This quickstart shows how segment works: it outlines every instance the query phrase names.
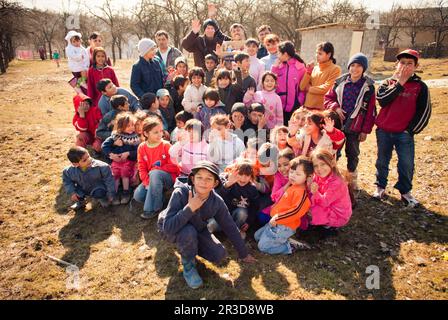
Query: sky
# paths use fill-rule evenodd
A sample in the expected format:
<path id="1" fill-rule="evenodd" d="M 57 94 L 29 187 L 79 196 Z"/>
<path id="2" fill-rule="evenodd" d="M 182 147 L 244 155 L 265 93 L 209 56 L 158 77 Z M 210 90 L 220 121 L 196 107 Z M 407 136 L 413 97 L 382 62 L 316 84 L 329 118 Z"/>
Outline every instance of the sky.
<path id="1" fill-rule="evenodd" d="M 39 9 L 51 9 L 55 11 L 63 11 L 63 9 L 68 7 L 70 9 L 67 11 L 74 13 L 78 7 L 77 3 L 80 0 L 61 0 L 57 1 L 51 0 L 15 0 L 25 6 L 30 8 L 35 7 Z M 368 0 L 361 2 L 371 10 L 386 11 L 390 9 L 394 0 Z M 126 8 L 130 8 L 134 6 L 138 3 L 138 0 L 128 0 L 124 1 L 116 0 L 112 1 L 117 4 L 118 8 L 122 7 Z M 395 3 L 403 5 L 413 3 L 417 4 L 421 2 L 420 0 L 395 0 Z M 93 8 L 102 4 L 103 0 L 88 0 L 89 7 Z M 359 3 L 359 0 L 353 0 L 353 3 Z"/>

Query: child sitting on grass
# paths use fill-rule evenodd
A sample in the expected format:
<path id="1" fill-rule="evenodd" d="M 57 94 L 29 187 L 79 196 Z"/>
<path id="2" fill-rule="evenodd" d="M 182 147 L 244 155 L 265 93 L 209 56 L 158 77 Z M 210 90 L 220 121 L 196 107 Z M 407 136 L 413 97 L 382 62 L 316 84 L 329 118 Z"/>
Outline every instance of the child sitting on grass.
<path id="1" fill-rule="evenodd" d="M 114 200 L 115 194 L 114 180 L 109 165 L 101 161 L 91 158 L 87 150 L 81 147 L 73 147 L 68 151 L 67 156 L 72 165 L 64 169 L 62 175 L 64 188 L 72 201 L 75 202 L 70 209 L 78 210 L 83 209 L 86 204 L 86 198 L 91 197 L 95 199 L 99 199 L 100 204 L 104 208 L 108 207 Z"/>
<path id="2" fill-rule="evenodd" d="M 134 176 L 135 166 L 137 158 L 137 148 L 140 143 L 140 139 L 138 135 L 135 131 L 135 118 L 130 112 L 118 114 L 115 123 L 114 130 L 111 136 L 104 141 L 102 145 L 103 152 L 112 162 L 111 166 L 113 175 L 115 182 L 115 190 L 118 194 L 118 189 L 121 179 L 123 190 L 120 201 L 116 197 L 116 204 L 126 204 L 130 201 L 131 197 L 129 190 L 130 184 L 130 179 Z"/>
<path id="3" fill-rule="evenodd" d="M 271 219 L 267 224 L 256 232 L 254 236 L 258 243 L 258 247 L 262 252 L 270 254 L 291 254 L 300 249 L 309 249 L 308 245 L 289 238 L 295 233 L 301 222 L 301 218 L 306 214 L 310 207 L 310 201 L 307 194 L 306 187 L 307 179 L 313 174 L 313 164 L 304 156 L 292 160 L 290 164 L 289 179 L 290 186 L 285 191 L 279 201 L 273 205 L 270 213 Z"/>

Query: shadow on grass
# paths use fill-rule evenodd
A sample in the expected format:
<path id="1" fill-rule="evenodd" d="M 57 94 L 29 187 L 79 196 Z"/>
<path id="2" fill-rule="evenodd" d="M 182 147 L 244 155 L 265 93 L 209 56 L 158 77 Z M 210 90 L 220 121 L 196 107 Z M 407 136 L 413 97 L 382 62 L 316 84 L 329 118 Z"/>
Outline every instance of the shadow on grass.
<path id="1" fill-rule="evenodd" d="M 358 205 L 349 224 L 340 231 L 338 236 L 321 240 L 312 232 L 301 233 L 298 237 L 314 245 L 314 250 L 298 252 L 291 256 L 269 256 L 259 252 L 253 239 L 246 241 L 251 248 L 251 252 L 259 261 L 252 265 L 237 262 L 239 271 L 232 267 L 224 268 L 218 272 L 238 274 L 236 279 L 231 279 L 206 266 L 203 259 L 199 259 L 198 270 L 204 281 L 204 286 L 196 291 L 188 288 L 183 278 L 179 259 L 174 245 L 162 239 L 157 231 L 156 218 L 148 222 L 142 221 L 136 213 L 131 214 L 125 206 L 103 209 L 97 206 L 93 209 L 75 214 L 68 224 L 61 229 L 58 237 L 68 252 L 61 258 L 82 268 L 90 256 L 91 246 L 110 237 L 114 228 L 121 229 L 121 240 L 128 242 L 138 242 L 143 234 L 145 242 L 150 248 L 157 248 L 153 262 L 159 278 L 169 278 L 165 293 L 165 299 L 258 299 L 264 295 L 254 289 L 253 281 L 257 280 L 267 292 L 280 299 L 297 296 L 290 290 L 292 282 L 298 283 L 300 287 L 312 296 L 330 293 L 337 297 L 352 299 L 396 299 L 396 290 L 394 286 L 393 265 L 400 262 L 400 246 L 409 240 L 413 240 L 418 243 L 431 244 L 448 242 L 447 227 L 448 218 L 421 206 L 415 209 L 406 208 L 399 200 L 391 197 L 382 202 L 374 201 L 367 192 L 361 191 L 358 196 Z M 378 266 L 380 274 L 380 290 L 370 290 L 365 286 L 368 275 L 365 269 L 370 266 Z M 229 240 L 224 239 L 223 243 L 228 253 L 228 257 L 224 264 L 237 260 L 237 254 Z M 61 214 L 66 214 L 66 196 L 59 194 L 56 201 L 57 211 Z M 289 270 L 289 276 L 280 270 L 280 266 Z"/>

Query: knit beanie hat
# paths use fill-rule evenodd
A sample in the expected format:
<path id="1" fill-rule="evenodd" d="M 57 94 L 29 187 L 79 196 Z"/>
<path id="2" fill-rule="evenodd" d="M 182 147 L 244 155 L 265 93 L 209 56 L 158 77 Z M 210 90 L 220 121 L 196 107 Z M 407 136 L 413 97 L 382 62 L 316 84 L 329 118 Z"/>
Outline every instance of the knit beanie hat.
<path id="1" fill-rule="evenodd" d="M 138 50 L 140 56 L 143 57 L 148 51 L 156 46 L 156 43 L 152 40 L 148 38 L 144 38 L 140 40 L 137 46 Z"/>
<path id="2" fill-rule="evenodd" d="M 239 112 L 246 116 L 247 110 L 247 109 L 244 103 L 238 102 L 236 102 L 233 106 L 231 110 L 231 114 L 233 114 L 235 112 Z"/>
<path id="3" fill-rule="evenodd" d="M 214 27 L 214 28 L 216 32 L 219 28 L 218 24 L 215 20 L 211 19 L 206 19 L 203 23 L 202 27 L 204 31 L 208 25 L 210 25 Z"/>
<path id="4" fill-rule="evenodd" d="M 349 69 L 351 65 L 351 64 L 356 63 L 360 64 L 363 68 L 363 72 L 365 72 L 368 68 L 368 59 L 365 55 L 361 53 L 357 53 L 351 57 L 347 65 L 348 70 Z"/>

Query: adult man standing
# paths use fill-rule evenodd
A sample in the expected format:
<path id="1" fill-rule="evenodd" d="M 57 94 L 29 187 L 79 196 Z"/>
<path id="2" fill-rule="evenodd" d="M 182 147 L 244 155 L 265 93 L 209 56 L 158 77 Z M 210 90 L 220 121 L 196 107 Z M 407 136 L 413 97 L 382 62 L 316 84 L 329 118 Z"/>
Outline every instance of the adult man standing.
<path id="1" fill-rule="evenodd" d="M 158 48 L 156 54 L 163 62 L 167 70 L 171 67 L 175 68 L 175 61 L 178 57 L 182 56 L 182 52 L 178 49 L 169 45 L 169 37 L 168 33 L 164 30 L 160 30 L 155 33 L 155 38 Z"/>

